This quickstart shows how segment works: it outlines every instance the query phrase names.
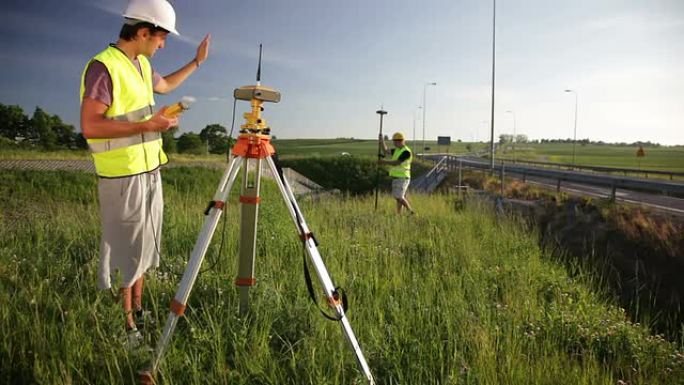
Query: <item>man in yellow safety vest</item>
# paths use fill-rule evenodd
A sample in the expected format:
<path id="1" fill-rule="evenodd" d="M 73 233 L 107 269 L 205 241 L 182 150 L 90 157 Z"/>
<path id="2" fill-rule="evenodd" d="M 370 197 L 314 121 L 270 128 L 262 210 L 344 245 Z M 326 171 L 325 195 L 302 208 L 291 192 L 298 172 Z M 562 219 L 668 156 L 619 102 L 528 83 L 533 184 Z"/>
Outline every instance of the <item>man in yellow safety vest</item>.
<path id="1" fill-rule="evenodd" d="M 395 132 L 392 137 L 393 143 L 395 148 L 390 151 L 391 156 L 391 160 L 378 159 L 378 163 L 392 166 L 389 171 L 389 176 L 393 178 L 392 183 L 392 196 L 397 200 L 397 213 L 401 213 L 402 208 L 405 207 L 411 214 L 415 213 L 411 207 L 409 202 L 406 197 L 407 190 L 410 183 L 411 169 L 411 163 L 413 159 L 413 155 L 411 150 L 405 143 L 404 135 L 400 132 Z M 379 138 L 382 145 L 383 156 L 386 156 L 388 149 L 384 141 L 382 134 Z"/>
<path id="2" fill-rule="evenodd" d="M 176 17 L 173 7 L 165 0 L 130 0 L 123 14 L 125 22 L 120 32 L 118 41 L 96 55 L 87 64 L 81 77 L 81 128 L 90 148 L 98 178 L 98 190 L 102 228 L 98 274 L 98 288 L 111 290 L 111 276 L 118 270 L 121 274 L 119 297 L 126 315 L 125 322 L 129 343 L 137 345 L 141 338 L 139 330 L 144 314 L 142 308 L 143 276 L 146 271 L 159 265 L 163 202 L 159 168 L 169 161 L 162 148 L 161 133 L 178 124 L 178 118 L 165 113 L 166 106 L 154 113 L 154 92 L 163 94 L 173 91 L 182 83 L 207 59 L 210 42 L 208 34 L 199 45 L 195 57 L 188 63 L 169 75 L 161 76 L 153 70 L 149 61 L 159 49 L 164 48 L 168 33 L 178 35 L 175 26 Z"/>

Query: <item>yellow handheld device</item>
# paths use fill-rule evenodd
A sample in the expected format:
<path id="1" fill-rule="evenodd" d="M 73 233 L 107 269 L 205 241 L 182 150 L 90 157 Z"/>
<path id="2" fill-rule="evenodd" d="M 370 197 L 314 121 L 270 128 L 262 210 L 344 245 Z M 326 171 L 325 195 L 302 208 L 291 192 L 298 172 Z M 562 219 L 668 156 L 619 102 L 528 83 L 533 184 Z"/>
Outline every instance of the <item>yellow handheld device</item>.
<path id="1" fill-rule="evenodd" d="M 164 116 L 168 118 L 173 118 L 178 116 L 190 108 L 190 105 L 195 102 L 195 98 L 188 96 L 184 96 L 180 101 L 168 107 L 164 112 Z"/>

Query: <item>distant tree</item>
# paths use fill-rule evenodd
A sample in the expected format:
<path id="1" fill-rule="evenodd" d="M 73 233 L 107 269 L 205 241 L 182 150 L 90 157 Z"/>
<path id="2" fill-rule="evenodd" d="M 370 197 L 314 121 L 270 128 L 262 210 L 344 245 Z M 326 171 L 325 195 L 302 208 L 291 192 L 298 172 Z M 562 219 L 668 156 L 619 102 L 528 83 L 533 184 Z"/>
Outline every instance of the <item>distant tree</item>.
<path id="1" fill-rule="evenodd" d="M 28 139 L 46 150 L 55 150 L 58 146 L 58 138 L 56 133 L 52 129 L 52 117 L 39 107 L 36 107 L 33 115 L 29 122 Z"/>
<path id="2" fill-rule="evenodd" d="M 17 147 L 17 143 L 13 140 L 11 140 L 2 136 L 0 136 L 0 150 L 9 149 L 13 149 Z"/>
<path id="3" fill-rule="evenodd" d="M 515 136 L 515 139 L 516 143 L 528 143 L 528 139 L 527 135 L 523 134 L 519 134 Z"/>
<path id="4" fill-rule="evenodd" d="M 77 135 L 73 126 L 62 122 L 61 118 L 55 114 L 50 117 L 50 127 L 52 132 L 56 138 L 57 147 L 62 148 L 69 149 L 73 149 L 77 148 L 76 139 L 77 141 Z"/>
<path id="5" fill-rule="evenodd" d="M 217 124 L 210 124 L 205 127 L 200 133 L 199 135 L 202 141 L 206 144 L 209 153 L 218 154 L 227 152 L 229 144 L 227 138 L 227 132 L 226 128 L 221 125 Z"/>
<path id="6" fill-rule="evenodd" d="M 499 135 L 499 144 L 501 144 L 512 143 L 513 137 L 512 135 L 508 134 L 503 134 Z"/>
<path id="7" fill-rule="evenodd" d="M 74 144 L 76 149 L 88 149 L 88 146 L 86 138 L 84 137 L 82 133 L 76 133 L 75 136 Z"/>
<path id="8" fill-rule="evenodd" d="M 178 126 L 175 126 L 164 132 L 162 134 L 163 149 L 166 153 L 171 154 L 178 152 L 177 144 L 177 140 L 175 139 L 175 135 L 178 130 Z"/>
<path id="9" fill-rule="evenodd" d="M 206 154 L 206 146 L 203 142 L 198 134 L 194 133 L 184 133 L 178 138 L 177 147 L 179 153 L 184 153 L 193 154 L 197 155 Z"/>
<path id="10" fill-rule="evenodd" d="M 24 133 L 28 124 L 28 118 L 24 113 L 21 107 L 14 105 L 11 106 L 0 104 L 0 136 L 7 138 L 13 141 Z"/>

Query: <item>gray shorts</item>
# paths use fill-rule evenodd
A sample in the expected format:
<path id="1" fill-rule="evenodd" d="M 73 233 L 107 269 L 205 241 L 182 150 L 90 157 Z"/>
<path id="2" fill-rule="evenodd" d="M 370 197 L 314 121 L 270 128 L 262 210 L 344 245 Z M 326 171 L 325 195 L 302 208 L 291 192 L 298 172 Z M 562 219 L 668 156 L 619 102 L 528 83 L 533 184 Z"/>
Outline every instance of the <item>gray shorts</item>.
<path id="1" fill-rule="evenodd" d="M 121 287 L 129 287 L 150 268 L 158 267 L 162 225 L 163 203 L 161 178 L 159 170 L 134 176 L 113 179 L 99 178 L 98 184 L 102 233 L 98 274 L 98 287 L 103 290 L 111 288 L 111 277 L 118 270 L 121 274 Z"/>
<path id="2" fill-rule="evenodd" d="M 392 180 L 392 196 L 396 199 L 402 199 L 404 198 L 410 183 L 410 179 L 402 179 L 398 178 Z"/>

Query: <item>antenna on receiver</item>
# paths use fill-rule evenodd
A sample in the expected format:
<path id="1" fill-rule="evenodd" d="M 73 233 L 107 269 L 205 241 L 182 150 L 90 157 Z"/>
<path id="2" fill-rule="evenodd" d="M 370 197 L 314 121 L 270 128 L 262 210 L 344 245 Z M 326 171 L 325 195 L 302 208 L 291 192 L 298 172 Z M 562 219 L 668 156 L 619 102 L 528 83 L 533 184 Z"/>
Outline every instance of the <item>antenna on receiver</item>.
<path id="1" fill-rule="evenodd" d="M 256 85 L 243 86 L 234 90 L 234 96 L 236 99 L 248 101 L 257 100 L 263 102 L 269 102 L 276 103 L 280 101 L 281 94 L 277 90 L 267 87 L 261 86 L 260 82 L 261 76 L 262 46 L 260 43 L 259 48 L 259 59 L 256 80 Z"/>
<path id="2" fill-rule="evenodd" d="M 262 45 L 260 42 L 259 49 L 259 57 L 257 73 L 256 79 L 257 83 L 257 85 L 260 85 L 261 73 L 261 69 L 262 51 Z"/>

